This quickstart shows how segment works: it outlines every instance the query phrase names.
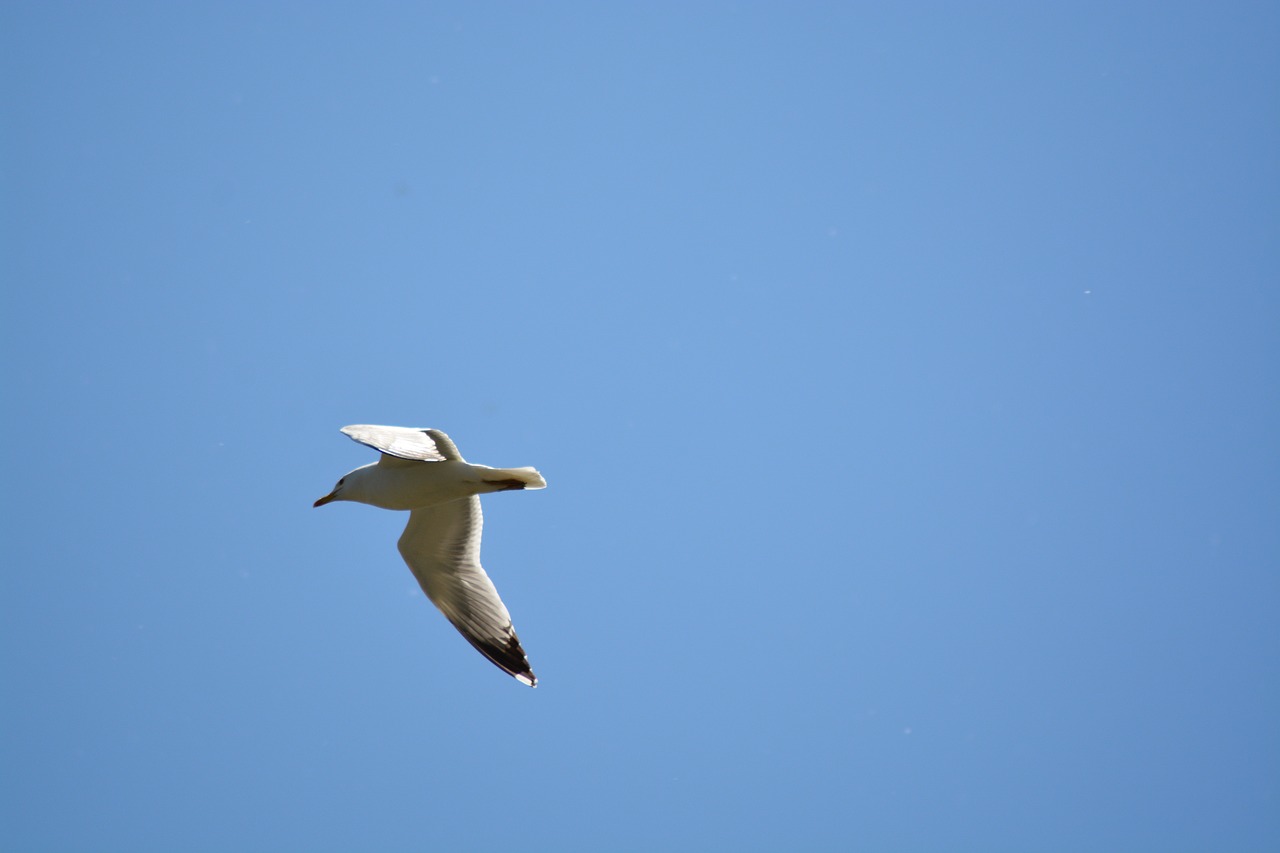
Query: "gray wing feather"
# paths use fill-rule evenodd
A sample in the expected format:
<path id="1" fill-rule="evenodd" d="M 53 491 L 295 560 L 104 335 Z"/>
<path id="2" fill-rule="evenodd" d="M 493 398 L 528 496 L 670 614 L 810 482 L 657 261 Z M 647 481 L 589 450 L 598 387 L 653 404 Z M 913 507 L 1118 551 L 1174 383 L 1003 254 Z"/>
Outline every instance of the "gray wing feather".
<path id="1" fill-rule="evenodd" d="M 499 667 L 524 683 L 535 687 L 537 681 L 512 625 L 510 616 L 495 587 L 481 566 L 479 558 L 482 518 L 479 496 L 472 496 L 411 511 L 408 524 L 398 543 L 400 553 L 429 598 L 473 646 Z"/>
<path id="2" fill-rule="evenodd" d="M 377 450 L 387 456 L 405 460 L 430 462 L 451 460 L 464 461 L 455 445 L 441 430 L 369 425 L 352 425 L 342 428 L 341 432 L 356 441 Z"/>

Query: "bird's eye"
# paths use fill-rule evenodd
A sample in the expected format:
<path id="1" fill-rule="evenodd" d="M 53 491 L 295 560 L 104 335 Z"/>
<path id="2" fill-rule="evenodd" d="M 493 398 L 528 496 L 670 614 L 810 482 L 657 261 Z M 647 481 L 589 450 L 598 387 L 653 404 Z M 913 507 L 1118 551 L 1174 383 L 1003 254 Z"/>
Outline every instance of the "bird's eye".
<path id="1" fill-rule="evenodd" d="M 341 486 L 345 483 L 345 478 L 346 477 L 342 478 L 338 481 L 338 485 Z"/>

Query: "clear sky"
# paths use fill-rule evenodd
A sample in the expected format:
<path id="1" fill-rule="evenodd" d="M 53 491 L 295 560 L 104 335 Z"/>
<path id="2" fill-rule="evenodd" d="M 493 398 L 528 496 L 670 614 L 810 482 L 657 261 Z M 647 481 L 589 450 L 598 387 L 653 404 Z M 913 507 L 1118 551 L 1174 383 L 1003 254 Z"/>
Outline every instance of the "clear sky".
<path id="1" fill-rule="evenodd" d="M 1280 15 L 1276 3 L 41 3 L 0 5 L 0 266 L 5 410 L 4 568 L 0 578 L 0 849 L 7 851 L 976 851 L 1276 851 L 1280 846 Z M 485 559 L 542 683 L 531 691 L 483 660 L 425 600 L 394 548 L 405 516 L 351 504 L 311 508 L 341 474 L 374 456 L 337 432 L 351 422 L 443 428 L 473 462 L 540 468 L 550 488 L 486 497 Z"/>

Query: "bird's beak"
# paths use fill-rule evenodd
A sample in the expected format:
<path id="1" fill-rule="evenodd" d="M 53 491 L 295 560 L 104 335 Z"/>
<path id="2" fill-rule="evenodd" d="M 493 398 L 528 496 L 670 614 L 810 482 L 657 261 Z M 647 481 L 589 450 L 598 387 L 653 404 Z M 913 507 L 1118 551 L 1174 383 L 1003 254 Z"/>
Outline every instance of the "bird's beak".
<path id="1" fill-rule="evenodd" d="M 313 507 L 319 507 L 329 503 L 336 499 L 334 493 L 331 493 L 317 500 L 313 505 Z"/>

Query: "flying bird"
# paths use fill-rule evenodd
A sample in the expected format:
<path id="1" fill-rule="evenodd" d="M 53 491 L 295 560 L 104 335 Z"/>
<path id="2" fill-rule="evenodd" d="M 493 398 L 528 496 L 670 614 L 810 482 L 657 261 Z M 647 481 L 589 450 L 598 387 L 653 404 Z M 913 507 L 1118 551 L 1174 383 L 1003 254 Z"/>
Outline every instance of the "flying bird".
<path id="1" fill-rule="evenodd" d="M 427 596 L 473 646 L 501 669 L 532 688 L 538 683 L 511 623 L 510 615 L 479 561 L 482 521 L 479 495 L 498 491 L 545 488 L 547 482 L 533 467 L 495 468 L 465 462 L 452 440 L 440 430 L 368 425 L 345 426 L 340 432 L 382 454 L 378 461 L 353 470 L 340 479 L 330 493 L 314 502 L 315 508 L 336 501 L 354 501 L 386 509 L 410 512 L 408 523 L 398 542 L 399 551 Z"/>

